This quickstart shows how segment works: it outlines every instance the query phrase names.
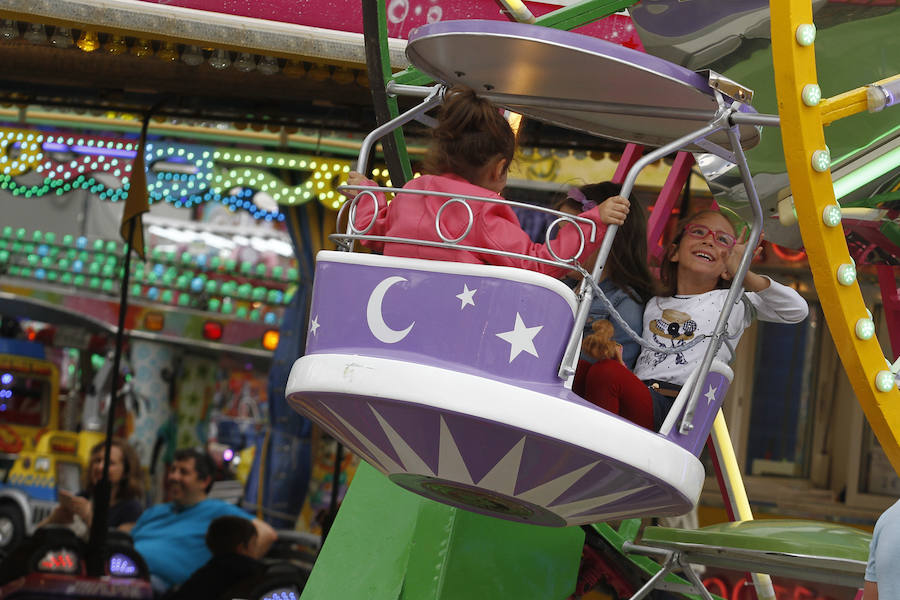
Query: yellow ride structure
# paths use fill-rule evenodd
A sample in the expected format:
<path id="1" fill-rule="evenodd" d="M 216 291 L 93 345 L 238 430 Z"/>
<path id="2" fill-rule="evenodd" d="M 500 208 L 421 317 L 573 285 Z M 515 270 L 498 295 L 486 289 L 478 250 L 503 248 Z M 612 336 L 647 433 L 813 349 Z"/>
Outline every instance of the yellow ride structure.
<path id="1" fill-rule="evenodd" d="M 866 110 L 866 85 L 818 102 L 814 94 L 803 90 L 818 90 L 815 55 L 815 29 L 811 2 L 807 0 L 779 0 L 770 2 L 773 62 L 782 140 L 796 215 L 820 302 L 843 365 L 866 417 L 895 470 L 900 472 L 900 393 L 895 383 L 895 374 L 900 365 L 885 359 L 874 330 L 871 313 L 866 308 L 840 220 L 840 214 L 829 169 L 830 156 L 825 141 L 824 127 L 832 122 Z M 899 74 L 873 85 L 899 79 Z"/>

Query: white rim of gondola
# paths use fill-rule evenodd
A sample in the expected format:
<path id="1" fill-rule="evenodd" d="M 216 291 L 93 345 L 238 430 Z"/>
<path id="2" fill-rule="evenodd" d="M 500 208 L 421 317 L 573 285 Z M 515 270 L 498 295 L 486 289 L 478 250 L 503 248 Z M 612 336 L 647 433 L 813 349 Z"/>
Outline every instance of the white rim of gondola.
<path id="1" fill-rule="evenodd" d="M 363 395 L 446 410 L 497 423 L 576 445 L 633 468 L 675 489 L 695 503 L 703 486 L 705 471 L 698 458 L 669 439 L 600 409 L 485 377 L 422 364 L 355 354 L 322 353 L 303 356 L 294 363 L 286 387 L 287 400 L 297 404 L 291 397 L 311 393 L 344 394 L 358 396 Z M 400 374 L 405 385 L 396 386 Z"/>

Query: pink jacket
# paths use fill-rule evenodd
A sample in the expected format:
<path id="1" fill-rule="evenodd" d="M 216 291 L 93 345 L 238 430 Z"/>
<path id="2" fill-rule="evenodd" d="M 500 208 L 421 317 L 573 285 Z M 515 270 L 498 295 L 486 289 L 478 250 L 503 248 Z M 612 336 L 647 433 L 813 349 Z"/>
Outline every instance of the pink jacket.
<path id="1" fill-rule="evenodd" d="M 522 228 L 513 210 L 507 205 L 475 201 L 468 201 L 473 213 L 473 228 L 459 244 L 501 250 L 553 260 L 545 244 L 534 243 Z M 435 229 L 435 218 L 438 211 L 450 198 L 440 196 L 408 194 L 398 193 L 388 205 L 383 194 L 377 192 L 378 212 L 374 225 L 368 234 L 440 242 Z M 428 247 L 402 243 L 363 241 L 363 244 L 386 255 L 404 257 L 517 267 L 558 277 L 564 276 L 569 270 L 519 258 L 462 250 Z M 404 188 L 501 199 L 499 195 L 453 174 L 439 175 L 424 175 L 405 184 Z M 452 203 L 445 208 L 441 216 L 441 230 L 448 239 L 455 239 L 461 236 L 469 222 L 467 210 L 460 203 Z M 562 227 L 553 243 L 554 251 L 563 259 L 570 257 L 578 250 L 580 239 L 576 229 L 570 225 Z M 594 208 L 579 215 L 597 223 L 597 234 L 593 243 L 589 242 L 590 228 L 586 225 L 579 225 L 585 234 L 585 247 L 581 255 L 584 259 L 600 246 L 606 227 L 600 220 L 598 209 Z M 361 197 L 357 205 L 355 224 L 359 230 L 365 229 L 371 222 L 374 205 L 371 198 Z"/>

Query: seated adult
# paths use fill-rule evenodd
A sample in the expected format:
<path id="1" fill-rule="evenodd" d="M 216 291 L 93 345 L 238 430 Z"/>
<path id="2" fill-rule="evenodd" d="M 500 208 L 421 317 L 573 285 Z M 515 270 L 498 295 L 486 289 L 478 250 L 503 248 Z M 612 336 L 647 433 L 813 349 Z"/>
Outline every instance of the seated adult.
<path id="1" fill-rule="evenodd" d="M 141 499 L 143 495 L 142 474 L 137 454 L 124 440 L 113 438 L 110 453 L 109 477 L 110 481 L 110 502 L 107 519 L 107 527 L 129 531 L 139 517 L 143 509 Z M 89 533 L 93 517 L 93 496 L 97 483 L 101 480 L 104 458 L 104 442 L 100 442 L 91 449 L 89 466 L 85 472 L 86 478 L 83 490 L 76 495 L 63 490 L 58 493 L 59 503 L 47 518 L 37 524 L 37 529 L 47 526 L 63 526 L 72 529 L 76 535 L 86 539 Z M 28 563 L 35 549 L 42 543 L 39 532 L 21 542 L 8 556 L 0 558 L 0 585 L 25 574 L 29 568 Z"/>
<path id="2" fill-rule="evenodd" d="M 114 438 L 111 444 L 108 476 L 110 481 L 110 499 L 106 526 L 129 532 L 143 511 L 143 476 L 138 456 L 134 449 L 122 439 Z M 86 482 L 83 490 L 76 495 L 61 489 L 58 494 L 59 503 L 50 514 L 39 526 L 51 524 L 70 525 L 78 524 L 75 528 L 77 533 L 86 535 L 90 528 L 93 516 L 93 497 L 95 489 L 101 478 L 104 464 L 104 442 L 100 442 L 91 449 L 89 466 L 86 472 Z"/>
<path id="3" fill-rule="evenodd" d="M 246 591 L 258 583 L 266 568 L 264 564 L 254 557 L 258 536 L 253 523 L 246 518 L 231 516 L 222 516 L 213 520 L 206 534 L 205 542 L 213 557 L 179 587 L 175 593 L 165 598 L 169 600 L 193 600 L 200 598 L 218 599 L 224 596 L 228 590 L 233 594 L 240 590 L 244 592 L 241 597 L 247 596 Z"/>
<path id="4" fill-rule="evenodd" d="M 251 554 L 256 558 L 263 556 L 277 537 L 275 531 L 263 521 L 255 519 L 238 507 L 207 496 L 213 482 L 214 463 L 207 453 L 191 449 L 183 449 L 175 452 L 173 465 L 167 477 L 167 485 L 170 501 L 153 507 L 145 511 L 132 530 L 135 547 L 147 563 L 155 590 L 162 592 L 185 581 L 212 556 L 204 541 L 210 523 L 219 516 L 231 515 L 250 520 L 256 530 L 257 540 Z"/>

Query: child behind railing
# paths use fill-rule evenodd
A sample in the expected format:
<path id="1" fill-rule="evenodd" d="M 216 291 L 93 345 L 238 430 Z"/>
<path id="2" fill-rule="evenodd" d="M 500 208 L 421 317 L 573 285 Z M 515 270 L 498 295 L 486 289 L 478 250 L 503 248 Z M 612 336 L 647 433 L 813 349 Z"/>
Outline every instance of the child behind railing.
<path id="1" fill-rule="evenodd" d="M 354 225 L 359 230 L 366 230 L 366 234 L 442 243 L 435 224 L 440 210 L 439 227 L 445 238 L 465 245 L 551 260 L 556 260 L 545 244 L 534 243 L 520 225 L 515 214 L 509 205 L 473 200 L 466 201 L 472 213 L 461 202 L 450 199 L 454 195 L 476 196 L 500 200 L 515 149 L 515 135 L 497 108 L 488 101 L 477 97 L 471 89 L 455 87 L 447 92 L 424 164 L 424 175 L 407 183 L 404 190 L 425 190 L 443 195 L 397 194 L 389 205 L 381 192 L 375 193 L 378 209 L 373 222 L 375 203 L 363 196 L 356 203 Z M 560 277 L 566 274 L 566 268 L 533 261 L 519 256 L 499 255 L 445 247 L 433 247 L 386 241 L 363 240 L 363 244 L 386 255 L 517 267 Z M 607 224 L 623 224 L 629 210 L 629 201 L 621 196 L 614 196 L 578 216 L 597 223 L 597 235 L 590 242 L 590 226 L 578 223 L 584 235 L 584 247 L 580 256 L 587 256 L 600 246 Z M 567 259 L 576 255 L 581 244 L 581 236 L 575 227 L 562 227 L 552 245 L 557 258 Z M 377 186 L 374 182 L 355 172 L 350 172 L 348 185 Z"/>
<path id="2" fill-rule="evenodd" d="M 698 213 L 681 222 L 676 237 L 669 246 L 660 271 L 665 291 L 648 302 L 643 317 L 643 339 L 653 347 L 683 351 L 666 353 L 645 348 L 640 354 L 633 374 L 617 360 L 600 360 L 592 365 L 579 365 L 588 372 L 576 373 L 576 380 L 583 379 L 588 390 L 585 397 L 601 407 L 630 419 L 647 428 L 659 430 L 679 391 L 690 375 L 701 363 L 728 295 L 727 285 L 738 269 L 746 245 L 738 243 L 734 225 L 719 211 L 706 210 Z M 754 315 L 761 320 L 776 323 L 799 323 L 808 316 L 808 304 L 795 290 L 748 270 L 743 280 L 746 302 L 738 302 L 730 313 L 726 334 L 731 344 L 735 346 Z M 715 357 L 724 362 L 730 362 L 732 351 L 723 343 Z"/>
<path id="3" fill-rule="evenodd" d="M 656 282 L 649 268 L 647 246 L 646 213 L 639 202 L 633 200 L 627 221 L 619 227 L 598 284 L 612 306 L 632 329 L 639 333 L 642 329 L 642 320 L 645 304 L 654 294 Z M 596 206 L 605 199 L 618 194 L 621 188 L 619 184 L 607 181 L 569 189 L 566 198 L 557 203 L 557 209 L 565 213 L 575 215 Z M 622 347 L 622 361 L 629 369 L 633 369 L 641 348 L 622 328 L 614 326 L 614 338 Z M 584 336 L 592 335 L 592 322 L 611 319 L 606 303 L 594 295 L 585 325 Z M 588 255 L 580 261 L 587 272 L 592 272 L 596 255 Z M 584 350 L 580 359 L 593 363 L 596 359 Z"/>

